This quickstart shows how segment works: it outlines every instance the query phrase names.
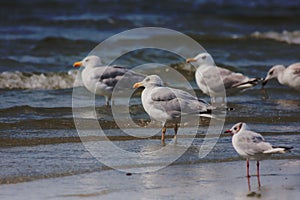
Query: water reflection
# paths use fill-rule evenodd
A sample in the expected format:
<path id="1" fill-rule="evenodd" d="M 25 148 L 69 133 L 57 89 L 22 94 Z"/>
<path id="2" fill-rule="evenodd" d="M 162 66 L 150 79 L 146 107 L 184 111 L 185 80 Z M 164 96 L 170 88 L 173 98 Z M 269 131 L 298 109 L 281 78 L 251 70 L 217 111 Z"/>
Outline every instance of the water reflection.
<path id="1" fill-rule="evenodd" d="M 300 108 L 300 100 L 295 100 L 281 99 L 277 99 L 279 100 L 274 100 L 274 103 L 277 104 L 276 108 L 278 109 L 291 110 L 295 110 Z"/>

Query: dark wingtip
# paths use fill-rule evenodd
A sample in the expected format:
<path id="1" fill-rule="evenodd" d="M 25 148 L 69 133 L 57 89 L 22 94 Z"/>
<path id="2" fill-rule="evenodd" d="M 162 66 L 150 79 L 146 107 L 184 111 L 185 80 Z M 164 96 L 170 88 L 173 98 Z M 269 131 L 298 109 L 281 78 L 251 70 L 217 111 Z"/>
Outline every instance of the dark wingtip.
<path id="1" fill-rule="evenodd" d="M 289 151 L 294 148 L 293 146 L 289 147 L 285 146 L 271 146 L 274 148 L 282 148 L 286 151 Z"/>
<path id="2" fill-rule="evenodd" d="M 286 150 L 291 151 L 289 150 L 293 149 L 293 146 L 289 147 L 285 147 Z"/>
<path id="3" fill-rule="evenodd" d="M 259 83 L 265 79 L 262 78 L 253 78 L 249 81 L 245 81 L 247 82 L 238 83 L 231 86 L 234 88 L 238 87 L 242 85 L 251 84 L 253 86 L 257 85 Z"/>
<path id="4" fill-rule="evenodd" d="M 230 107 L 226 107 L 226 111 L 232 111 L 236 109 Z"/>
<path id="5" fill-rule="evenodd" d="M 254 80 L 248 82 L 251 84 L 256 85 L 263 81 L 265 79 L 260 77 L 258 78 L 254 78 Z"/>

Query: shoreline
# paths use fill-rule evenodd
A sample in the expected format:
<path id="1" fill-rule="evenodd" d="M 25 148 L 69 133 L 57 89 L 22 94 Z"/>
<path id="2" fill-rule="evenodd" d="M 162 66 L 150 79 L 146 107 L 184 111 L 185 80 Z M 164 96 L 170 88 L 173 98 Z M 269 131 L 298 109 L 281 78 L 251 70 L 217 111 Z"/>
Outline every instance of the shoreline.
<path id="1" fill-rule="evenodd" d="M 172 165 L 158 171 L 150 173 L 134 174 L 128 174 L 114 170 L 101 170 L 94 172 L 70 176 L 66 176 L 57 178 L 41 179 L 29 182 L 0 185 L 1 195 L 2 199 L 18 199 L 26 197 L 33 199 L 39 199 L 43 198 L 54 199 L 76 199 L 85 197 L 85 199 L 142 199 L 140 198 L 150 199 L 247 199 L 251 197 L 267 199 L 296 199 L 300 194 L 300 174 L 299 170 L 300 164 L 300 160 L 265 160 L 261 162 L 261 181 L 262 187 L 258 190 L 255 172 L 255 162 L 250 162 L 250 177 L 251 191 L 248 191 L 247 179 L 245 175 L 245 161 L 237 161 L 218 163 L 202 163 L 187 165 Z"/>

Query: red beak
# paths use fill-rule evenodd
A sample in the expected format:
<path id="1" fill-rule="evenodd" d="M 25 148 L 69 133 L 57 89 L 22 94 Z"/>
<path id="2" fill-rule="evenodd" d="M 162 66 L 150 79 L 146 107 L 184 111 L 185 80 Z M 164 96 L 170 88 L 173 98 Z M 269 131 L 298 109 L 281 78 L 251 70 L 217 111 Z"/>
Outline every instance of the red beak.
<path id="1" fill-rule="evenodd" d="M 232 133 L 232 131 L 230 130 L 225 130 L 224 133 Z"/>

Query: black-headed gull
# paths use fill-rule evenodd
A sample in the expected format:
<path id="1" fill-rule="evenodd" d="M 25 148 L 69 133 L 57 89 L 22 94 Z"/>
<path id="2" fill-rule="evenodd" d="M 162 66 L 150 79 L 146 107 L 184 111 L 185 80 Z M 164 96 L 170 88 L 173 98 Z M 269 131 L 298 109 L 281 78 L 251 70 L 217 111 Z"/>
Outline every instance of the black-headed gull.
<path id="1" fill-rule="evenodd" d="M 155 75 L 149 75 L 142 81 L 134 84 L 133 88 L 145 87 L 141 95 L 142 104 L 145 110 L 151 118 L 162 123 L 163 126 L 161 139 L 164 144 L 166 125 L 170 123 L 174 125 L 175 137 L 176 138 L 178 127 L 178 123 L 180 123 L 182 117 L 186 115 L 193 115 L 198 116 L 211 117 L 210 113 L 214 108 L 205 101 L 196 97 L 185 91 L 168 87 L 165 87 L 163 82 L 159 76 Z"/>
<path id="2" fill-rule="evenodd" d="M 288 86 L 297 90 L 300 91 L 300 63 L 294 63 L 286 68 L 282 65 L 276 65 L 271 68 L 268 72 L 268 73 L 263 82 L 263 85 L 265 85 L 270 79 L 277 78 L 277 79 L 280 84 Z"/>
<path id="3" fill-rule="evenodd" d="M 91 92 L 97 95 L 105 96 L 106 101 L 106 105 L 109 105 L 111 98 L 113 90 L 118 81 L 124 78 L 127 80 L 122 82 L 126 84 L 122 86 L 127 89 L 131 88 L 132 84 L 145 78 L 145 76 L 141 74 L 136 73 L 130 70 L 123 67 L 117 66 L 103 66 L 100 57 L 95 55 L 91 55 L 84 58 L 82 61 L 76 62 L 72 65 L 75 67 L 84 67 L 81 75 L 84 86 Z"/>
<path id="4" fill-rule="evenodd" d="M 231 71 L 227 69 L 221 68 L 216 66 L 212 57 L 209 53 L 199 53 L 196 57 L 192 58 L 188 58 L 186 61 L 187 63 L 196 62 L 198 66 L 195 74 L 196 82 L 198 86 L 202 92 L 212 97 L 212 99 L 214 102 L 216 97 L 224 97 L 226 90 L 226 95 L 230 95 L 242 90 L 255 86 L 261 80 L 258 78 L 250 78 L 240 73 L 236 73 Z"/>
<path id="5" fill-rule="evenodd" d="M 252 132 L 246 124 L 247 123 L 240 122 L 236 124 L 229 130 L 226 130 L 225 133 L 232 133 L 233 135 L 232 140 L 232 144 L 234 148 L 240 156 L 246 158 L 247 173 L 247 177 L 250 177 L 249 172 L 249 159 L 253 159 L 257 161 L 257 171 L 258 183 L 260 187 L 259 170 L 259 161 L 273 154 L 283 153 L 290 152 L 288 151 L 294 147 L 274 146 L 273 147 L 270 143 L 266 142 L 262 135 L 253 131 Z"/>

